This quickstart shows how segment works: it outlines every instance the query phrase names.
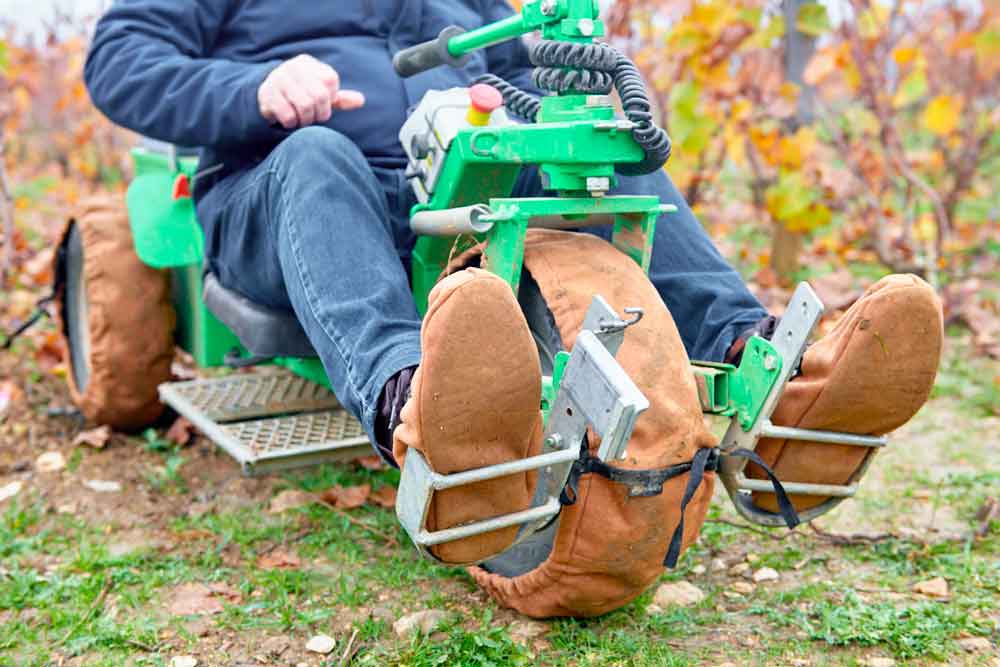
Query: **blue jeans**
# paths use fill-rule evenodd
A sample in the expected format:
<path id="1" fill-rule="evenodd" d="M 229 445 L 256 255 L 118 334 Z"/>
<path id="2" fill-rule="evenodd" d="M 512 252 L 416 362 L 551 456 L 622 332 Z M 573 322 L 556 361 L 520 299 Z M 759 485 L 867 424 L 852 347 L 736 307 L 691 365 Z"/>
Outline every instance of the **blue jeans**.
<path id="1" fill-rule="evenodd" d="M 339 401 L 362 422 L 372 441 L 379 397 L 385 382 L 399 370 L 420 363 L 420 322 L 409 285 L 409 263 L 415 237 L 409 228 L 408 215 L 415 198 L 401 169 L 373 167 L 349 138 L 323 126 L 297 130 L 256 166 L 233 174 L 216 184 L 198 203 L 198 214 L 205 231 L 207 264 L 222 284 L 272 308 L 294 311 L 324 365 Z M 642 177 L 622 177 L 616 193 L 656 195 L 680 210 L 662 218 L 657 226 L 650 277 L 675 319 L 690 358 L 719 361 L 738 334 L 765 316 L 766 311 L 746 288 L 738 274 L 722 258 L 666 174 L 662 171 Z M 523 173 L 514 196 L 538 196 L 542 191 L 534 170 Z M 606 237 L 608 228 L 586 230 Z"/>

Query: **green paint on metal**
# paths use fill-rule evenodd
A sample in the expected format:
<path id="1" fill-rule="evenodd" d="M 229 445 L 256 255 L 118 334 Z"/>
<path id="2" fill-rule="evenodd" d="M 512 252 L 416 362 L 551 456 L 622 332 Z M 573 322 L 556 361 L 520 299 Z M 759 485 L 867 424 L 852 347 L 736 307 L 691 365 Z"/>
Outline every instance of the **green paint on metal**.
<path id="1" fill-rule="evenodd" d="M 691 370 L 703 379 L 700 396 L 703 411 L 728 417 L 736 417 L 744 431 L 749 431 L 757 421 L 764 403 L 777 381 L 782 365 L 782 359 L 771 343 L 763 338 L 754 336 L 747 341 L 739 368 L 726 364 L 694 361 Z"/>
<path id="2" fill-rule="evenodd" d="M 195 208 L 191 198 L 173 199 L 173 186 L 176 178 L 182 174 L 191 179 L 198 165 L 195 160 L 187 158 L 171 162 L 168 156 L 138 148 L 132 152 L 136 176 L 128 188 L 127 203 L 136 252 L 143 262 L 155 268 L 168 268 L 202 263 L 204 246 L 203 233 L 196 219 Z"/>
<path id="3" fill-rule="evenodd" d="M 542 388 L 542 401 L 543 423 L 547 425 L 549 417 L 564 376 L 566 366 L 570 357 L 570 353 L 565 351 L 560 351 L 555 356 L 553 362 L 553 371 L 551 377 L 547 376 L 543 377 Z"/>
<path id="4" fill-rule="evenodd" d="M 175 267 L 172 271 L 173 302 L 177 318 L 176 340 L 181 348 L 190 353 L 199 367 L 214 367 L 224 365 L 224 359 L 227 354 L 235 349 L 245 352 L 235 334 L 209 311 L 202 300 L 203 281 L 201 264 L 194 264 L 182 267 Z"/>

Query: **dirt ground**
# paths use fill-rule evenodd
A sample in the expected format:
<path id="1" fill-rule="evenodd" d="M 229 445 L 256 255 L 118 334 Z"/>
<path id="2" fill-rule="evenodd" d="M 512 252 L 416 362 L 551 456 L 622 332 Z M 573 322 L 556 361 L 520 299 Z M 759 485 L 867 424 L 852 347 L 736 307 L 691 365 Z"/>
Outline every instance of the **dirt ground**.
<path id="1" fill-rule="evenodd" d="M 685 606 L 651 607 L 652 591 L 621 611 L 596 620 L 535 622 L 493 605 L 462 571 L 421 562 L 396 523 L 393 512 L 374 501 L 397 481 L 396 472 L 354 463 L 256 479 L 243 478 L 236 464 L 202 437 L 181 449 L 164 440 L 165 429 L 138 435 L 115 434 L 100 448 L 73 442 L 87 427 L 72 410 L 58 367 L 44 364 L 31 340 L 0 360 L 0 378 L 15 388 L 0 421 L 0 665 L 345 665 L 349 664 L 468 665 L 900 665 L 909 664 L 1000 665 L 1000 543 L 995 504 L 1000 495 L 1000 417 L 992 413 L 991 362 L 957 363 L 967 357 L 966 341 L 953 337 L 934 398 L 877 459 L 860 495 L 827 517 L 792 533 L 745 528 L 720 490 L 700 541 L 662 581 L 687 581 L 704 593 L 704 600 Z M 361 507 L 339 509 L 308 501 L 329 488 L 353 489 L 368 484 Z M 427 635 L 402 635 L 393 625 L 418 610 L 431 610 Z M 328 654 L 306 649 L 315 636 L 328 636 L 336 644 Z M 948 590 L 921 587 L 941 576 Z"/>

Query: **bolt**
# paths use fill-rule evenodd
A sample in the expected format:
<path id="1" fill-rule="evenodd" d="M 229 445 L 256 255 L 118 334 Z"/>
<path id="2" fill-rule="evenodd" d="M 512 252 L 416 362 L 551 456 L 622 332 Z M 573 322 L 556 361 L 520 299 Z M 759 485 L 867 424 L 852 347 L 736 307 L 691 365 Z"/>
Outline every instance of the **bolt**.
<path id="1" fill-rule="evenodd" d="M 776 359 L 771 355 L 765 355 L 763 362 L 764 369 L 768 371 L 773 371 L 777 366 Z"/>
<path id="2" fill-rule="evenodd" d="M 548 449 L 558 449 L 562 441 L 562 437 L 558 434 L 553 434 L 545 439 L 545 447 Z"/>
<path id="3" fill-rule="evenodd" d="M 589 19 L 580 19 L 578 22 L 578 28 L 581 35 L 589 37 L 593 35 L 595 26 L 593 20 Z"/>
<path id="4" fill-rule="evenodd" d="M 555 14 L 557 7 L 557 0 L 541 0 L 540 7 L 542 14 L 549 16 Z"/>

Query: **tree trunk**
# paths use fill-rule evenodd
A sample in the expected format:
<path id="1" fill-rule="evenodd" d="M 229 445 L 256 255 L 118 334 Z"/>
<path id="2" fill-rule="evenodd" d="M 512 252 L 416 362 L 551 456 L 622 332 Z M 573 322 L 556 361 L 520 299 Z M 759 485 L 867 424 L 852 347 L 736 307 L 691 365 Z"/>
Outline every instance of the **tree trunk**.
<path id="1" fill-rule="evenodd" d="M 787 122 L 787 131 L 793 133 L 801 126 L 811 124 L 815 115 L 815 89 L 804 82 L 804 71 L 815 50 L 815 38 L 796 29 L 799 7 L 811 0 L 783 0 L 783 8 L 786 30 L 784 60 L 786 80 L 797 85 L 800 91 L 796 115 Z M 772 267 L 782 281 L 790 281 L 792 274 L 799 269 L 799 257 L 804 241 L 802 233 L 790 231 L 779 222 L 775 222 L 772 240 Z"/>

